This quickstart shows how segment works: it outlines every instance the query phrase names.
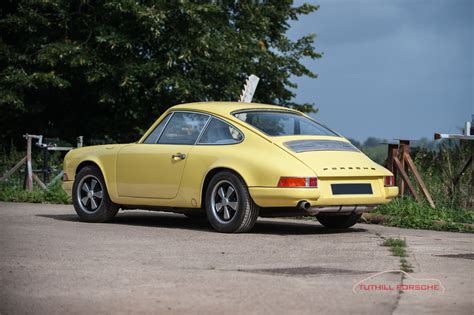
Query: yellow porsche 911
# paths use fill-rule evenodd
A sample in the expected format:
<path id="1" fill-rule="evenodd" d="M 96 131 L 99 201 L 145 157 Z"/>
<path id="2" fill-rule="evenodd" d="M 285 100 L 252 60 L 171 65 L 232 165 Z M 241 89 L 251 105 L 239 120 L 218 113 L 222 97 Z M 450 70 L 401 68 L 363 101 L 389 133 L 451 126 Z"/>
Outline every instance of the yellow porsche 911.
<path id="1" fill-rule="evenodd" d="M 372 161 L 345 138 L 298 111 L 278 106 L 244 103 L 209 102 L 178 105 L 167 110 L 136 143 L 83 147 L 69 152 L 64 159 L 64 190 L 72 196 L 75 210 L 81 219 L 88 222 L 104 222 L 112 220 L 119 209 L 142 209 L 177 212 L 191 217 L 206 216 L 214 229 L 221 232 L 247 232 L 253 227 L 258 217 L 315 215 L 321 224 L 329 228 L 347 228 L 355 224 L 362 213 L 388 202 L 399 194 L 392 173 Z"/>

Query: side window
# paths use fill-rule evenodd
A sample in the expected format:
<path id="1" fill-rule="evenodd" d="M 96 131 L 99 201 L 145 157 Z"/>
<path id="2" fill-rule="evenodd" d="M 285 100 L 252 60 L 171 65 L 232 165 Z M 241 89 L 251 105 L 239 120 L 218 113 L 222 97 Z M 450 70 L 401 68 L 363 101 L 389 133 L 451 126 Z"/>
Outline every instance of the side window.
<path id="1" fill-rule="evenodd" d="M 161 133 L 167 122 L 171 116 L 171 114 L 168 114 L 156 127 L 147 137 L 143 142 L 145 144 L 156 144 Z"/>
<path id="2" fill-rule="evenodd" d="M 194 144 L 205 125 L 208 119 L 207 115 L 185 112 L 175 112 L 166 127 L 157 143 L 164 144 L 185 144 L 190 145 Z"/>
<path id="3" fill-rule="evenodd" d="M 231 144 L 240 142 L 243 138 L 243 135 L 237 129 L 226 123 L 220 120 L 213 118 L 204 132 L 199 141 L 199 144 Z"/>

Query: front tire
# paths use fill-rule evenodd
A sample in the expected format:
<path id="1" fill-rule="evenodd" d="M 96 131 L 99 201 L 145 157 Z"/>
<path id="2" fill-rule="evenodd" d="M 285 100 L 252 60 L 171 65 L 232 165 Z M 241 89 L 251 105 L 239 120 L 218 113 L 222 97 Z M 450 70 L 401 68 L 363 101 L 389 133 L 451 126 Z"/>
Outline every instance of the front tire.
<path id="1" fill-rule="evenodd" d="M 316 217 L 321 224 L 327 228 L 339 229 L 343 229 L 351 227 L 356 224 L 361 216 L 361 214 L 350 214 L 348 215 L 316 215 Z"/>
<path id="2" fill-rule="evenodd" d="M 85 166 L 76 176 L 73 186 L 73 194 L 72 198 L 75 210 L 82 221 L 98 223 L 107 222 L 111 221 L 115 216 L 118 211 L 118 206 L 111 201 L 101 172 L 96 166 Z"/>
<path id="3" fill-rule="evenodd" d="M 257 219 L 259 212 L 259 207 L 253 201 L 243 180 L 232 172 L 225 171 L 217 174 L 212 178 L 207 188 L 205 202 L 206 211 L 208 219 L 213 228 L 219 232 L 232 233 L 239 233 L 246 232 L 252 229 Z"/>

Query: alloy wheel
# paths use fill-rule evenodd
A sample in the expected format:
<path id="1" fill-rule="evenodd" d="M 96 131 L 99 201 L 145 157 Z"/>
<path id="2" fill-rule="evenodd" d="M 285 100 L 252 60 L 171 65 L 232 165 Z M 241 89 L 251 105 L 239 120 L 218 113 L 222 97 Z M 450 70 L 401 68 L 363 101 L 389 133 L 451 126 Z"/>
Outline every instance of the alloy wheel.
<path id="1" fill-rule="evenodd" d="M 234 187 L 230 181 L 224 180 L 220 180 L 214 187 L 211 195 L 212 197 L 211 202 L 212 212 L 215 218 L 221 223 L 226 224 L 230 222 L 235 216 L 238 210 L 239 201 L 237 193 Z"/>
<path id="2" fill-rule="evenodd" d="M 92 175 L 88 175 L 81 179 L 77 189 L 77 194 L 78 203 L 83 211 L 90 213 L 95 213 L 100 206 L 102 202 L 104 193 L 103 188 L 100 182 L 96 177 Z"/>

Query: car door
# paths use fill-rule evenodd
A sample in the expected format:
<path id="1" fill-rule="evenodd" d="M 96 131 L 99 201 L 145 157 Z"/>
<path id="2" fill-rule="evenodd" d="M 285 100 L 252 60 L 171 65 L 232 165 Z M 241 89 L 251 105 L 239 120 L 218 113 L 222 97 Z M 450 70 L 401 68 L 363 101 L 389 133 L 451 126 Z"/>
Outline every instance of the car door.
<path id="1" fill-rule="evenodd" d="M 126 145 L 117 153 L 117 190 L 120 197 L 171 199 L 177 195 L 179 188 L 183 171 L 188 153 L 198 138 L 209 118 L 209 115 L 184 111 L 170 113 L 142 143 Z"/>

